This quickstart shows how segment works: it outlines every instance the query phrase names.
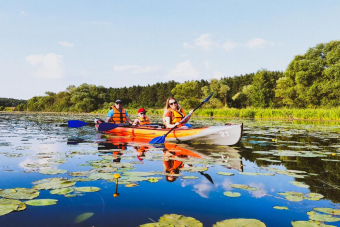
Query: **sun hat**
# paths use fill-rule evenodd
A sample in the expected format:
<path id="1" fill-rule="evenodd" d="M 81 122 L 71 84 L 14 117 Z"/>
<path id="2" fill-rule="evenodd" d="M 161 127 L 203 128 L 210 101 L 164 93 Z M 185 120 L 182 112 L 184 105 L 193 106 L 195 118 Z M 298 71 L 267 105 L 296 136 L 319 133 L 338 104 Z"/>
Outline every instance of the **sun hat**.
<path id="1" fill-rule="evenodd" d="M 141 109 L 138 109 L 138 113 L 144 112 L 144 113 L 148 112 L 143 108 L 139 108 Z"/>

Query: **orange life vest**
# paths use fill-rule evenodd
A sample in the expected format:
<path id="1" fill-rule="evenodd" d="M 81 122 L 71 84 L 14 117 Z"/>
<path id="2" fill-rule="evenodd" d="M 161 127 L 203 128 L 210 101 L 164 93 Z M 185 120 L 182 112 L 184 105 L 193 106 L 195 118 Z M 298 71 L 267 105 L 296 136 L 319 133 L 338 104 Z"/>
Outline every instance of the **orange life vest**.
<path id="1" fill-rule="evenodd" d="M 126 113 L 124 108 L 122 108 L 121 113 L 115 106 L 111 106 L 111 108 L 112 108 L 114 112 L 112 118 L 111 116 L 110 122 L 117 124 L 122 123 L 126 123 Z"/>
<path id="2" fill-rule="evenodd" d="M 141 117 L 138 117 L 138 118 L 140 121 L 140 125 L 150 125 L 150 123 L 149 118 L 145 116 L 145 118 Z"/>
<path id="3" fill-rule="evenodd" d="M 181 107 L 179 111 L 177 110 L 173 110 L 172 108 L 168 108 L 168 112 L 169 111 L 173 112 L 174 116 L 174 120 L 173 118 L 171 122 L 169 123 L 174 124 L 178 122 L 179 122 L 186 116 L 183 109 Z M 184 123 L 183 123 L 178 126 L 179 127 L 184 126 Z M 164 124 L 166 127 L 166 121 L 164 118 Z"/>

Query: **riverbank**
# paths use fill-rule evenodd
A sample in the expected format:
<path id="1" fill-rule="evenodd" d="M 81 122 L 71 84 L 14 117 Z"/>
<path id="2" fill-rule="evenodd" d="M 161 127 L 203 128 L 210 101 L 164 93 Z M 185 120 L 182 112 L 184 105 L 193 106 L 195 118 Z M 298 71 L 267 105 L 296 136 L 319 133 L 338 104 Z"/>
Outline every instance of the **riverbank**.
<path id="1" fill-rule="evenodd" d="M 324 109 L 269 109 L 249 108 L 243 109 L 227 108 L 225 109 L 199 109 L 195 111 L 194 115 L 202 117 L 213 117 L 236 118 L 261 119 L 299 120 L 317 120 L 321 121 L 325 120 L 330 121 L 340 121 L 340 108 Z M 163 115 L 163 109 L 147 109 L 147 115 Z M 107 110 L 100 110 L 96 111 L 90 113 L 95 114 L 106 115 Z M 128 114 L 137 114 L 138 109 L 132 109 L 128 108 Z M 10 109 L 9 112 L 11 112 L 14 110 Z"/>
<path id="2" fill-rule="evenodd" d="M 195 111 L 195 116 L 208 117 L 217 117 L 240 118 L 265 119 L 278 119 L 301 120 L 325 120 L 340 121 L 340 108 L 324 109 L 268 109 L 250 108 L 242 109 L 228 108 L 226 109 L 199 109 Z M 163 109 L 148 109 L 148 115 L 163 115 Z M 132 114 L 137 114 L 138 109 L 128 109 L 128 112 Z M 108 111 L 103 110 L 102 111 L 98 111 L 94 112 L 103 114 Z"/>

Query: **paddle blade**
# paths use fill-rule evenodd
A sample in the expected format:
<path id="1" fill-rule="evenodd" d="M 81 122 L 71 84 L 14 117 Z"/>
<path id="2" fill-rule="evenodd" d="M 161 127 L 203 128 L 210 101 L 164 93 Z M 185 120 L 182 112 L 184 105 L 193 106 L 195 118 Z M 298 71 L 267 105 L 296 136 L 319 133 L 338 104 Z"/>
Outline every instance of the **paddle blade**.
<path id="1" fill-rule="evenodd" d="M 88 123 L 82 121 L 76 120 L 72 120 L 68 121 L 68 127 L 77 128 L 87 125 Z"/>
<path id="2" fill-rule="evenodd" d="M 213 96 L 214 92 L 213 92 L 203 101 L 204 103 L 207 102 L 209 100 L 211 100 L 209 99 Z"/>
<path id="3" fill-rule="evenodd" d="M 165 135 L 159 137 L 157 137 L 153 139 L 148 143 L 150 144 L 161 144 L 165 142 Z"/>
<path id="4" fill-rule="evenodd" d="M 117 124 L 109 123 L 100 123 L 98 129 L 100 131 L 108 131 L 116 128 L 120 125 Z"/>

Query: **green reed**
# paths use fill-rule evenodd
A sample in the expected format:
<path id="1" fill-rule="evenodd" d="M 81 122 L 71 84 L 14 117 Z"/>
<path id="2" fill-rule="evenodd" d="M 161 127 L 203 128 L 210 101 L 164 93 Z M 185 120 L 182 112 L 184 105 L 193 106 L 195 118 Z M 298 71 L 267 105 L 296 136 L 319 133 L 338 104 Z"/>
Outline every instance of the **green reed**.
<path id="1" fill-rule="evenodd" d="M 340 108 L 324 109 L 270 109 L 250 108 L 242 109 L 228 108 L 223 109 L 199 109 L 195 111 L 194 115 L 204 117 L 218 117 L 241 118 L 250 118 L 259 119 L 263 118 L 272 119 L 290 119 L 313 120 L 340 120 Z M 147 112 L 148 115 L 163 115 L 163 109 L 148 109 Z M 128 109 L 128 114 L 137 114 L 138 109 Z M 108 110 L 99 110 L 94 113 L 106 114 Z"/>

